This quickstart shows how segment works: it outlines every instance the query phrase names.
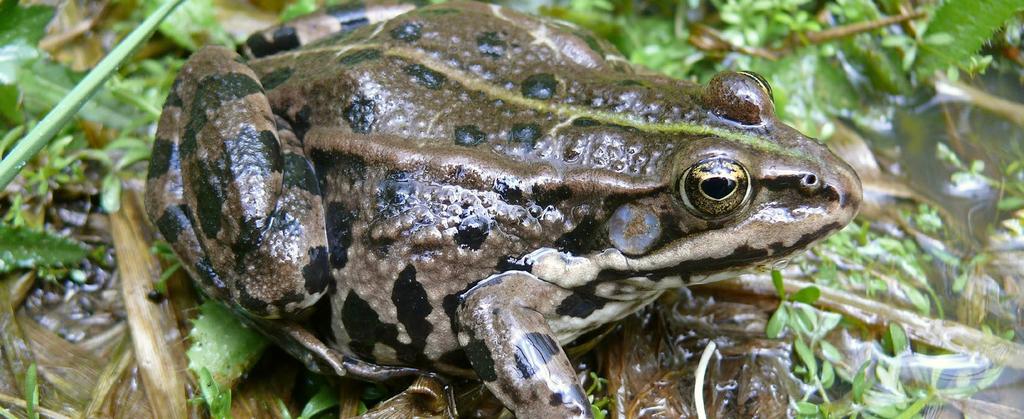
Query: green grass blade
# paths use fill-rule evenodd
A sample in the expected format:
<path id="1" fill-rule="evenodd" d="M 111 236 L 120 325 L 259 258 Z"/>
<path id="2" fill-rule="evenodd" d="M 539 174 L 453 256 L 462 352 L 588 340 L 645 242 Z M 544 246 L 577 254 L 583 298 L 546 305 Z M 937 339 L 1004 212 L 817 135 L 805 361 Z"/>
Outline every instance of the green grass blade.
<path id="1" fill-rule="evenodd" d="M 156 29 L 158 24 L 168 16 L 183 0 L 169 0 L 146 19 L 115 48 L 62 99 L 14 148 L 0 163 L 0 190 L 4 189 L 25 165 L 28 159 L 35 155 L 72 117 L 103 84 L 109 77 Z"/>

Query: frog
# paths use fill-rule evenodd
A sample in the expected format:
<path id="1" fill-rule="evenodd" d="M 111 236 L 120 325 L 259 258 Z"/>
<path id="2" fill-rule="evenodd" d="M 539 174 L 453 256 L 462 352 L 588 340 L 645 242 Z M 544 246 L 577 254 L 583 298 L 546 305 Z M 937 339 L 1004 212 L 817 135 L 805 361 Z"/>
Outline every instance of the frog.
<path id="1" fill-rule="evenodd" d="M 669 77 L 630 63 L 614 46 L 582 27 L 480 2 L 450 2 L 428 6 L 347 4 L 254 34 L 245 44 L 246 56 L 224 47 L 206 46 L 190 57 L 175 80 L 160 116 L 150 161 L 145 199 L 148 216 L 206 297 L 221 302 L 315 372 L 377 382 L 420 376 L 479 380 L 517 417 L 592 417 L 591 405 L 564 347 L 584 335 L 641 310 L 667 291 L 769 268 L 846 226 L 857 214 L 863 191 L 856 172 L 822 143 L 785 124 L 776 115 L 770 83 L 752 71 L 723 71 L 703 84 Z"/>

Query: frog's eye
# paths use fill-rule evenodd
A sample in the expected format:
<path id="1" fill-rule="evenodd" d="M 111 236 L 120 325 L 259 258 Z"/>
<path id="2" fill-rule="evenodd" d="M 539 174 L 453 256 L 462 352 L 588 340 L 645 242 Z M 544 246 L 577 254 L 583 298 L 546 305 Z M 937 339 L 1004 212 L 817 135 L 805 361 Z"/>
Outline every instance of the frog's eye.
<path id="1" fill-rule="evenodd" d="M 755 72 L 749 71 L 738 71 L 738 73 L 751 79 L 757 83 L 761 89 L 767 96 L 771 101 L 774 105 L 774 100 L 773 91 L 769 82 L 764 77 L 759 74 Z"/>
<path id="2" fill-rule="evenodd" d="M 678 187 L 681 198 L 689 209 L 703 218 L 714 219 L 728 216 L 740 208 L 747 200 L 750 190 L 749 176 L 746 170 L 741 164 L 734 160 L 722 157 L 717 157 L 700 161 L 689 168 L 680 179 Z"/>

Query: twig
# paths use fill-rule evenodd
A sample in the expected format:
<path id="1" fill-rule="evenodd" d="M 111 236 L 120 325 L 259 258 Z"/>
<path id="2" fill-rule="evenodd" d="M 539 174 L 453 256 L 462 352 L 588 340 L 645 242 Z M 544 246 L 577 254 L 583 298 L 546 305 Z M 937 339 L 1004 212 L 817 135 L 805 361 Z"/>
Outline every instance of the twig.
<path id="1" fill-rule="evenodd" d="M 809 44 L 818 44 L 827 42 L 832 40 L 846 37 L 861 33 L 867 32 L 894 24 L 924 17 L 925 13 L 921 11 L 915 11 L 906 14 L 886 17 L 870 21 L 859 22 L 833 27 L 819 31 L 804 33 L 803 37 Z"/>
<path id="2" fill-rule="evenodd" d="M 159 418 L 187 418 L 185 382 L 180 375 L 186 370 L 176 358 L 165 331 L 172 330 L 177 331 L 175 321 L 167 309 L 148 300 L 147 295 L 152 288 L 153 281 L 159 277 L 159 267 L 153 255 L 149 254 L 141 228 L 144 224 L 137 195 L 133 190 L 129 189 L 123 193 L 121 210 L 111 215 L 111 230 L 117 256 L 117 264 L 122 286 L 122 292 L 135 355 L 151 409 Z"/>
<path id="3" fill-rule="evenodd" d="M 25 400 L 20 398 L 1 393 L 0 394 L 0 403 L 19 407 L 26 410 L 28 406 Z M 43 416 L 56 419 L 72 419 L 70 417 L 58 412 L 39 406 L 35 406 L 36 411 Z"/>

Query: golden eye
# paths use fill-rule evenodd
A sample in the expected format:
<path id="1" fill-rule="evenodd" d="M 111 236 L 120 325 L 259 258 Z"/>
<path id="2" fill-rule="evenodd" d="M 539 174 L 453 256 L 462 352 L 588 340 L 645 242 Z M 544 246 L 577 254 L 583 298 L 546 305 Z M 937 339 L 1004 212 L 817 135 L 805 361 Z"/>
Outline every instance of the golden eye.
<path id="1" fill-rule="evenodd" d="M 714 219 L 724 217 L 733 213 L 737 210 L 746 202 L 749 195 L 750 187 L 749 177 L 745 168 L 734 160 L 722 157 L 717 157 L 703 160 L 693 165 L 684 173 L 679 182 L 679 192 L 682 199 L 689 209 L 704 218 Z"/>
<path id="2" fill-rule="evenodd" d="M 756 72 L 748 71 L 738 71 L 738 73 L 750 78 L 758 84 L 761 89 L 768 97 L 774 105 L 774 101 L 773 92 L 770 83 L 762 76 Z"/>

